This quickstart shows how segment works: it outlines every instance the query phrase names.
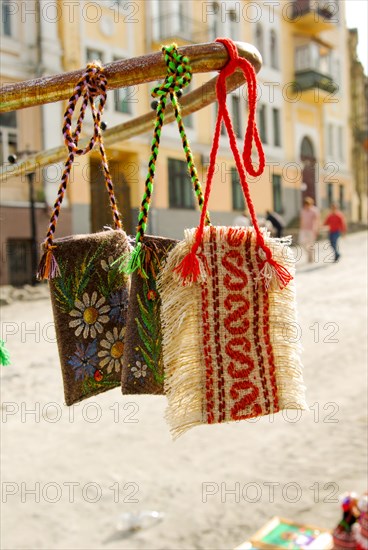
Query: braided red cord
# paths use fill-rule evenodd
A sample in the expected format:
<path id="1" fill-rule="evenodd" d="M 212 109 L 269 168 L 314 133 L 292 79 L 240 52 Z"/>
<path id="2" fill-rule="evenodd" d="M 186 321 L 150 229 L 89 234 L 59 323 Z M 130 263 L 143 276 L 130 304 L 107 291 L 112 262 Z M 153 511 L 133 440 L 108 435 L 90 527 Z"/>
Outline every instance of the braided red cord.
<path id="1" fill-rule="evenodd" d="M 107 80 L 100 63 L 94 62 L 87 65 L 86 71 L 76 85 L 73 94 L 70 98 L 64 116 L 63 137 L 69 152 L 66 162 L 50 222 L 46 238 L 44 242 L 45 253 L 41 260 L 37 275 L 39 279 L 52 278 L 59 274 L 58 264 L 52 254 L 54 248 L 53 239 L 61 207 L 66 190 L 75 156 L 83 155 L 92 150 L 96 143 L 98 143 L 105 177 L 105 182 L 109 195 L 111 208 L 116 229 L 121 229 L 122 225 L 116 203 L 113 186 L 101 132 L 101 118 L 106 101 Z M 93 134 L 85 149 L 78 148 L 79 139 L 88 104 L 91 108 L 94 127 Z M 77 102 L 82 97 L 83 99 L 75 129 L 72 131 L 72 118 Z M 94 105 L 96 96 L 100 96 L 98 108 Z"/>

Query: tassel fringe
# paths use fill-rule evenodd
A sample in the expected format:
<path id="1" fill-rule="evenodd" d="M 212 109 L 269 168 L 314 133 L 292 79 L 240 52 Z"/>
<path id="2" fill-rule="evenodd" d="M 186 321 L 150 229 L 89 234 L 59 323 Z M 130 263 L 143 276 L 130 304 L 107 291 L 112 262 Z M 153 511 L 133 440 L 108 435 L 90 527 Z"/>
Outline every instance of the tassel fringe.
<path id="1" fill-rule="evenodd" d="M 173 270 L 183 256 L 187 258 L 192 244 L 182 240 L 168 255 L 165 267 L 158 275 L 157 286 L 162 300 L 161 311 L 161 317 L 163 341 L 163 351 L 165 374 L 164 388 L 168 401 L 168 406 L 165 416 L 174 440 L 191 428 L 204 423 L 203 412 L 203 391 L 205 374 L 201 355 L 200 328 L 199 324 L 201 299 L 200 294 L 201 290 L 199 285 L 192 286 L 184 284 L 179 285 L 173 276 Z"/>
<path id="2" fill-rule="evenodd" d="M 190 251 L 182 260 L 177 266 L 173 268 L 174 278 L 177 282 L 181 282 L 183 286 L 184 285 L 192 286 L 195 282 L 205 282 L 209 271 L 207 261 L 204 255 L 198 254 L 194 252 Z"/>
<path id="3" fill-rule="evenodd" d="M 306 389 L 303 382 L 301 356 L 302 347 L 300 337 L 297 330 L 298 325 L 295 304 L 295 282 L 293 278 L 295 273 L 295 261 L 291 250 L 285 246 L 291 244 L 287 239 L 277 242 L 275 238 L 269 241 L 265 240 L 272 251 L 274 261 L 287 272 L 290 278 L 286 287 L 279 284 L 274 284 L 272 290 L 269 294 L 269 318 L 271 337 L 276 370 L 275 374 L 278 391 L 279 409 L 294 409 L 309 410 L 305 397 Z"/>
<path id="4" fill-rule="evenodd" d="M 44 253 L 40 261 L 37 274 L 37 278 L 40 280 L 49 280 L 60 276 L 60 270 L 57 262 L 55 258 L 53 253 L 53 249 L 57 247 L 53 246 L 48 248 Z"/>
<path id="5" fill-rule="evenodd" d="M 137 271 L 145 278 L 149 277 L 148 276 L 144 269 L 146 247 L 144 246 L 142 242 L 138 242 L 136 246 L 129 256 L 127 257 L 125 265 L 122 270 L 127 274 L 131 274 Z"/>
<path id="6" fill-rule="evenodd" d="M 0 365 L 3 366 L 7 366 L 11 364 L 10 361 L 10 356 L 9 352 L 6 347 L 5 342 L 2 340 L 0 340 Z"/>

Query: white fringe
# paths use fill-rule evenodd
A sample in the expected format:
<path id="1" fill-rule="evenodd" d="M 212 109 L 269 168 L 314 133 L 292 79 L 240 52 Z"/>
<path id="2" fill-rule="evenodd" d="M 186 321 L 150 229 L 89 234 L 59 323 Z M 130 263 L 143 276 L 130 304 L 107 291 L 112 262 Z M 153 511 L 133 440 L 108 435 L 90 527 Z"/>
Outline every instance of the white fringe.
<path id="1" fill-rule="evenodd" d="M 168 407 L 165 414 L 174 440 L 192 427 L 204 423 L 203 410 L 204 372 L 201 348 L 202 350 L 200 319 L 201 289 L 200 285 L 187 286 L 177 282 L 173 276 L 173 270 L 190 250 L 192 240 L 179 242 L 169 254 L 164 268 L 160 271 L 157 281 L 157 286 L 161 299 L 161 315 L 163 355 L 165 376 L 164 387 L 168 402 Z"/>
<path id="2" fill-rule="evenodd" d="M 270 247 L 275 261 L 287 268 L 293 278 L 285 288 L 281 290 L 276 284 L 269 292 L 269 319 L 272 345 L 275 363 L 279 403 L 280 409 L 296 409 L 309 410 L 305 397 L 305 388 L 302 375 L 301 353 L 302 349 L 299 326 L 297 320 L 295 297 L 295 261 L 290 247 L 290 238 L 265 240 L 266 244 Z"/>

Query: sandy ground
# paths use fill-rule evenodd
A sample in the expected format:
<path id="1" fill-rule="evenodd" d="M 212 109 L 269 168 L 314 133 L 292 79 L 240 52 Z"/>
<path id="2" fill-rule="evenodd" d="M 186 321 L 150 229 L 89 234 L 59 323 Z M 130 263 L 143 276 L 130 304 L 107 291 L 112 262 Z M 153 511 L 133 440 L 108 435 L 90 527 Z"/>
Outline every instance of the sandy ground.
<path id="1" fill-rule="evenodd" d="M 195 428 L 173 444 L 164 419 L 165 397 L 122 397 L 119 388 L 69 409 L 63 405 L 62 385 L 49 301 L 17 302 L 2 309 L 2 329 L 8 332 L 8 346 L 12 352 L 13 366 L 1 370 L 2 421 L 1 426 L 2 476 L 1 549 L 231 549 L 245 540 L 275 514 L 332 529 L 341 515 L 336 496 L 347 489 L 362 493 L 366 488 L 366 367 L 367 361 L 366 332 L 367 237 L 362 233 L 349 236 L 342 241 L 342 261 L 337 264 L 330 263 L 325 243 L 319 243 L 319 262 L 307 266 L 302 259 L 296 264 L 300 328 L 304 349 L 303 359 L 310 412 L 281 414 L 256 421 Z M 158 510 L 166 514 L 161 522 L 136 532 L 117 531 L 118 516 L 127 512 L 137 513 L 146 510 Z"/>

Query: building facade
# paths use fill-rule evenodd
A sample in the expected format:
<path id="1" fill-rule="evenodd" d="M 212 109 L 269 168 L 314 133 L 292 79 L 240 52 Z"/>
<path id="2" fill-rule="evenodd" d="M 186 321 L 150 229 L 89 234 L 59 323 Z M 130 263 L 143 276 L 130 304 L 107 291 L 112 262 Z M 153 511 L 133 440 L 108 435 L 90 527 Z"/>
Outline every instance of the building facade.
<path id="1" fill-rule="evenodd" d="M 10 13 L 3 10 L 2 34 L 9 33 L 5 20 L 18 29 L 11 39 L 24 55 L 23 41 L 30 43 L 27 55 L 36 57 L 34 72 L 30 74 L 27 60 L 17 61 L 17 66 L 24 68 L 16 75 L 12 72 L 15 58 L 2 46 L 1 53 L 8 61 L 2 65 L 3 82 L 77 69 L 98 58 L 103 64 L 160 50 L 161 45 L 175 42 L 179 45 L 211 41 L 219 35 L 255 44 L 263 55 L 263 67 L 259 75 L 258 125 L 267 160 L 266 170 L 259 179 L 249 178 L 257 213 L 262 217 L 268 209 L 282 213 L 289 224 L 298 219 L 303 197 L 311 195 L 321 209 L 326 209 L 332 200 L 338 201 L 350 220 L 355 215 L 350 122 L 351 100 L 349 92 L 351 79 L 344 1 L 295 0 L 291 2 L 234 0 L 209 1 L 199 0 L 92 0 L 76 2 L 69 0 L 9 1 Z M 156 173 L 156 183 L 150 211 L 150 233 L 181 239 L 185 227 L 197 225 L 199 219 L 176 126 L 172 123 L 164 127 Z M 68 205 L 62 209 L 58 234 L 95 232 L 112 221 L 97 153 L 93 152 L 75 162 L 68 192 Z M 151 133 L 146 133 L 125 142 L 118 142 L 108 148 L 108 156 L 125 229 L 133 233 L 143 191 L 150 151 Z M 222 134 L 210 207 L 212 223 L 228 225 L 245 207 L 226 134 Z M 108 92 L 104 120 L 109 128 L 150 111 L 150 90 L 155 82 Z M 65 105 L 60 103 L 16 113 L 19 135 L 26 136 L 21 128 L 31 128 L 30 122 L 20 122 L 34 110 L 37 121 L 31 127 L 38 137 L 27 138 L 35 149 L 46 149 L 61 144 L 62 109 Z M 201 180 L 205 182 L 216 117 L 216 105 L 211 105 L 184 119 Z M 241 149 L 247 121 L 247 92 L 244 86 L 229 94 L 228 103 Z M 45 168 L 39 176 L 38 186 L 47 206 L 52 204 L 61 170 L 61 166 Z M 27 201 L 27 187 L 24 181 L 10 186 L 10 180 L 2 198 L 2 208 L 10 202 Z M 190 89 L 199 86 L 215 74 L 195 74 Z M 9 282 L 9 264 L 1 276 L 0 283 Z M 87 136 L 92 127 L 87 121 L 83 131 Z M 39 19 L 30 12 L 32 3 Z"/>
<path id="2" fill-rule="evenodd" d="M 50 166 L 43 170 L 38 168 L 31 176 L 10 177 L 0 184 L 0 240 L 1 250 L 0 273 L 0 284 L 8 284 L 21 285 L 32 281 L 35 262 L 32 262 L 32 227 L 30 212 L 30 188 L 32 183 L 35 214 L 35 234 L 33 240 L 38 243 L 43 240 L 50 215 L 49 205 L 54 201 L 60 177 L 60 166 Z M 1 60 L 0 85 L 18 82 L 56 73 L 62 71 L 61 58 L 61 46 L 57 27 L 50 22 L 49 16 L 45 17 L 42 13 L 42 3 L 35 0 L 19 1 L 5 0 L 1 2 L 0 43 Z M 38 106 L 14 112 L 0 113 L 0 165 L 8 165 L 8 155 L 15 155 L 20 161 L 35 152 L 44 150 L 62 143 L 60 133 L 55 131 L 55 125 L 60 126 L 62 111 L 62 104 L 51 104 L 43 106 Z M 71 234 L 71 219 L 70 210 L 67 206 L 60 223 L 60 235 Z M 37 243 L 36 255 L 40 248 Z"/>
<path id="3" fill-rule="evenodd" d="M 368 78 L 364 73 L 364 69 L 357 56 L 357 52 L 358 34 L 356 28 L 349 30 L 349 52 L 351 83 L 351 115 L 352 137 L 352 160 L 355 188 L 355 199 L 353 203 L 353 219 L 359 222 L 368 223 L 368 207 L 367 203 L 368 199 Z"/>

